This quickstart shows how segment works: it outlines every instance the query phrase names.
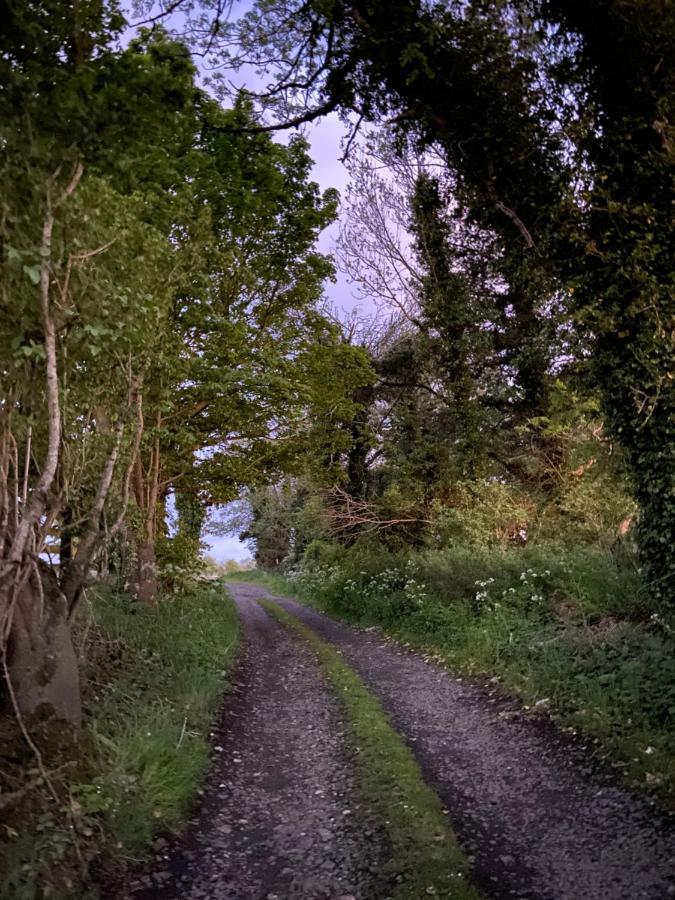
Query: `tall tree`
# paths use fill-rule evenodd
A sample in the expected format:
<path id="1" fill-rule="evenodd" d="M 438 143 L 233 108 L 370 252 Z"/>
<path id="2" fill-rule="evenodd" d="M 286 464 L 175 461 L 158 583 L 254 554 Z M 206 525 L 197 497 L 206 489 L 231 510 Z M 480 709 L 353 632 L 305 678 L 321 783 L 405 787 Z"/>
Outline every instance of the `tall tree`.
<path id="1" fill-rule="evenodd" d="M 121 469 L 131 444 L 150 331 L 161 320 L 167 297 L 161 275 L 169 238 L 148 221 L 146 198 L 119 193 L 125 169 L 144 150 L 146 163 L 161 156 L 180 128 L 183 109 L 193 93 L 191 63 L 184 53 L 179 65 L 168 55 L 111 50 L 123 22 L 114 9 L 87 2 L 68 10 L 58 4 L 11 4 L 0 41 L 1 125 L 0 177 L 2 181 L 0 346 L 3 387 L 0 414 L 0 647 L 8 699 L 25 715 L 45 704 L 75 724 L 80 716 L 76 665 L 69 634 L 69 620 L 106 527 L 105 511 L 123 476 Z M 64 564 L 57 569 L 44 563 L 43 552 L 53 526 L 60 521 L 67 528 Z M 50 28 L 37 28 L 34 22 L 47 15 Z M 168 128 L 166 116 L 170 109 L 175 121 Z"/>
<path id="2" fill-rule="evenodd" d="M 457 195 L 472 221 L 495 232 L 502 241 L 501 269 L 520 328 L 520 365 L 531 414 L 545 406 L 545 361 L 540 351 L 537 305 L 541 297 L 573 292 L 576 307 L 593 333 L 595 373 L 611 428 L 624 445 L 641 509 L 640 546 L 653 595 L 672 601 L 675 590 L 675 505 L 672 492 L 675 473 L 672 289 L 673 105 L 675 73 L 675 12 L 668 0 L 584 4 L 575 0 L 513 0 L 509 3 L 428 4 L 417 1 L 336 3 L 264 3 L 244 17 L 240 41 L 255 33 L 258 58 L 270 64 L 280 44 L 304 48 L 295 54 L 282 54 L 277 81 L 266 97 L 290 126 L 340 108 L 372 120 L 387 118 L 422 144 L 437 146 L 456 180 Z"/>
<path id="3" fill-rule="evenodd" d="M 268 135 L 252 133 L 254 123 L 250 106 L 241 100 L 232 110 L 223 111 L 214 101 L 200 97 L 198 134 L 186 162 L 185 178 L 173 233 L 177 282 L 173 306 L 147 379 L 143 415 L 151 426 L 136 463 L 135 500 L 141 518 L 137 552 L 136 593 L 151 602 L 158 590 L 156 544 L 163 524 L 163 500 L 172 490 L 208 506 L 232 500 L 243 486 L 270 481 L 298 465 L 293 458 L 307 436 L 307 407 L 317 410 L 319 369 L 327 380 L 335 366 L 346 363 L 341 384 L 349 385 L 350 371 L 364 368 L 354 353 L 350 362 L 331 325 L 316 311 L 325 279 L 333 274 L 331 259 L 315 251 L 316 238 L 335 215 L 336 192 L 321 193 L 309 176 L 311 163 L 304 140 L 296 139 L 286 146 L 273 142 Z"/>

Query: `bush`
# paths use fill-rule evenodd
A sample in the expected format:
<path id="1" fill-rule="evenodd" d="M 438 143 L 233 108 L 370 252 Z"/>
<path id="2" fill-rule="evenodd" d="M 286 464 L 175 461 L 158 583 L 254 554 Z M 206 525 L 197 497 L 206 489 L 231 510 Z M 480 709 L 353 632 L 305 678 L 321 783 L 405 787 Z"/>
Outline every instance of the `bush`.
<path id="1" fill-rule="evenodd" d="M 303 570 L 307 571 L 336 564 L 343 554 L 343 547 L 338 543 L 320 539 L 314 539 L 308 544 L 303 553 L 300 562 L 300 566 Z"/>
<path id="2" fill-rule="evenodd" d="M 482 547 L 503 544 L 509 540 L 527 536 L 537 509 L 528 495 L 498 481 L 480 482 L 456 483 L 452 488 L 451 505 L 435 503 L 431 539 L 437 547 L 470 546 Z"/>

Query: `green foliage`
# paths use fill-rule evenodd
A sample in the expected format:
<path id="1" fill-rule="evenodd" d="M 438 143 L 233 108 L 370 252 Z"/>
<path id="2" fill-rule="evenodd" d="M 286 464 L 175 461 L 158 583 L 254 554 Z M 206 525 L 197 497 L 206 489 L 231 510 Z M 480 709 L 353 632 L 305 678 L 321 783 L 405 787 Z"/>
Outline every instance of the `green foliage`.
<path id="1" fill-rule="evenodd" d="M 333 190 L 322 193 L 310 177 L 311 162 L 306 141 L 295 137 L 287 146 L 274 142 L 269 135 L 250 131 L 256 124 L 250 103 L 240 98 L 232 110 L 224 110 L 214 101 L 201 96 L 195 110 L 197 134 L 182 163 L 184 180 L 174 206 L 175 280 L 171 315 L 164 324 L 161 352 L 156 353 L 150 373 L 152 394 L 147 405 L 162 424 L 146 445 L 159 435 L 164 481 L 179 479 L 178 490 L 206 505 L 232 500 L 243 486 L 253 487 L 291 471 L 301 471 L 314 456 L 326 459 L 345 443 L 339 423 L 351 410 L 350 391 L 372 375 L 364 353 L 342 342 L 338 329 L 316 311 L 325 280 L 334 274 L 331 259 L 315 250 L 319 233 L 335 218 L 337 197 Z"/>
<path id="2" fill-rule="evenodd" d="M 151 574 L 158 536 L 161 574 L 173 585 L 197 566 L 200 534 L 182 530 L 170 541 L 163 533 L 164 499 L 175 485 L 200 508 L 234 498 L 241 486 L 264 482 L 303 465 L 312 453 L 326 460 L 345 448 L 343 420 L 352 413 L 351 391 L 372 376 L 364 353 L 342 342 L 338 329 L 317 312 L 325 280 L 334 274 L 331 259 L 315 250 L 318 235 L 336 216 L 337 194 L 313 183 L 307 142 L 297 136 L 285 145 L 258 131 L 251 103 L 241 98 L 228 110 L 196 88 L 196 70 L 188 48 L 159 26 L 139 30 L 123 49 L 117 41 L 125 24 L 114 3 L 85 2 L 69 9 L 51 2 L 41 6 L 9 4 L 7 29 L 1 37 L 0 154 L 0 366 L 7 405 L 0 410 L 0 474 L 18 483 L 25 469 L 30 490 L 39 479 L 49 446 L 46 335 L 54 331 L 59 412 L 51 415 L 63 425 L 53 495 L 60 500 L 45 518 L 62 537 L 61 516 L 76 524 L 67 536 L 75 552 L 68 569 L 71 583 L 82 582 L 101 548 L 107 526 L 143 548 Z M 111 453 L 114 465 L 99 511 L 92 511 Z M 95 532 L 92 540 L 81 540 L 87 528 Z M 17 519 L 3 509 L 0 521 Z M 155 579 L 147 574 L 148 598 Z"/>
<path id="3" fill-rule="evenodd" d="M 532 526 L 536 512 L 531 496 L 521 489 L 494 480 L 482 483 L 458 482 L 453 485 L 451 494 L 444 502 L 436 501 L 430 537 L 432 542 L 438 546 L 474 546 L 479 549 L 491 545 L 506 544 L 511 541 L 525 541 Z"/>
<path id="4" fill-rule="evenodd" d="M 49 512 L 38 509 L 29 528 L 39 520 L 69 539 L 76 553 L 57 573 L 66 601 L 73 606 L 103 541 L 101 532 L 114 523 L 119 534 L 129 489 L 127 469 L 136 450 L 134 431 L 142 431 L 142 383 L 158 355 L 157 336 L 165 329 L 176 284 L 170 275 L 174 250 L 172 235 L 181 157 L 190 146 L 195 128 L 195 71 L 186 49 L 159 29 L 121 49 L 115 42 L 124 23 L 114 5 L 86 2 L 69 8 L 61 4 L 8 4 L 8 30 L 3 32 L 0 150 L 0 185 L 4 203 L 0 220 L 0 368 L 3 372 L 2 445 L 18 448 L 14 463 L 0 462 L 4 481 L 13 467 L 14 489 L 5 503 L 16 503 L 21 465 L 33 503 L 49 503 Z M 11 545 L 13 529 L 4 510 L 2 546 Z M 37 488 L 43 470 L 51 470 L 45 498 Z M 67 535 L 61 525 L 66 520 L 76 523 Z M 52 445 L 53 466 L 44 462 Z M 50 536 L 36 534 L 37 546 Z"/>
<path id="5" fill-rule="evenodd" d="M 327 567 L 337 562 L 342 554 L 342 547 L 338 544 L 325 539 L 314 538 L 306 547 L 299 561 L 303 571 L 310 571 Z"/>
<path id="6" fill-rule="evenodd" d="M 315 86 L 324 111 L 356 108 L 365 119 L 396 121 L 396 143 L 434 151 L 441 164 L 433 178 L 423 171 L 410 198 L 411 231 L 420 268 L 419 319 L 370 357 L 317 311 L 333 262 L 316 249 L 317 237 L 337 216 L 337 194 L 318 191 L 304 139 L 275 144 L 245 96 L 227 110 L 195 87 L 196 68 L 187 47 L 156 25 L 120 46 L 125 23 L 114 1 L 7 3 L 0 41 L 0 482 L 0 547 L 9 547 L 28 498 L 45 501 L 33 516 L 30 548 L 56 536 L 83 547 L 89 521 L 99 546 L 114 520 L 118 547 L 126 537 L 157 546 L 165 587 L 183 588 L 196 569 L 204 508 L 250 489 L 259 562 L 296 568 L 303 590 L 355 621 L 378 623 L 438 650 L 454 667 L 498 675 L 532 701 L 544 694 L 568 718 L 617 747 L 633 770 L 672 787 L 672 635 L 661 613 L 649 620 L 647 599 L 670 602 L 675 588 L 675 381 L 673 377 L 672 181 L 675 11 L 666 1 L 581 4 L 573 0 L 454 4 L 262 1 L 244 16 L 262 61 L 299 45 L 297 83 Z M 53 771 L 64 807 L 37 811 L 38 842 L 7 832 L 30 855 L 63 859 L 70 844 L 55 823 L 66 821 L 87 850 L 99 833 L 119 840 L 125 853 L 148 838 L 151 822 L 178 823 L 204 760 L 203 729 L 216 692 L 214 665 L 233 626 L 228 613 L 207 628 L 210 601 L 201 595 L 146 611 L 112 598 L 93 609 L 85 667 L 91 750 L 81 766 L 50 733 L 65 761 Z M 58 387 L 58 465 L 47 491 L 36 491 L 50 444 L 48 388 Z M 166 496 L 178 491 L 179 529 L 170 537 L 162 530 Z M 624 534 L 636 512 L 628 487 L 639 507 L 640 574 Z M 40 768 L 10 787 L 31 797 L 45 792 Z M 95 506 L 117 433 L 121 436 L 108 496 Z M 81 563 L 83 580 L 97 560 L 93 550 Z M 15 883 L 26 886 L 37 866 L 31 862 Z"/>
<path id="7" fill-rule="evenodd" d="M 418 177 L 410 203 L 418 254 L 423 267 L 420 302 L 426 325 L 434 337 L 427 341 L 437 358 L 437 369 L 442 378 L 448 394 L 447 402 L 452 412 L 454 438 L 463 445 L 458 453 L 467 468 L 475 466 L 480 453 L 478 427 L 479 405 L 472 401 L 476 388 L 474 371 L 478 368 L 477 360 L 486 347 L 484 322 L 487 314 L 483 297 L 471 281 L 470 266 L 464 264 L 456 248 L 451 247 L 449 237 L 453 232 L 448 213 L 448 199 L 442 196 L 439 182 L 425 173 Z"/>
<path id="8" fill-rule="evenodd" d="M 268 571 L 256 568 L 227 573 L 227 580 L 237 582 L 261 584 L 275 593 L 279 595 L 292 597 L 297 593 L 286 578 L 279 571 Z"/>
<path id="9" fill-rule="evenodd" d="M 103 854 L 114 860 L 136 859 L 159 829 L 180 829 L 194 801 L 209 757 L 208 731 L 237 651 L 238 621 L 232 603 L 215 587 L 199 587 L 164 601 L 159 611 L 141 606 L 128 597 L 99 587 L 80 607 L 75 635 L 83 666 L 85 727 L 77 745 L 67 750 L 58 741 L 52 724 L 44 735 L 34 732 L 63 807 L 56 808 L 27 752 L 25 772 L 12 767 L 12 779 L 25 778 L 14 808 L 6 812 L 0 855 L 3 878 L 3 897 L 30 900 L 51 886 L 52 896 L 73 896 L 73 885 L 80 880 L 74 843 L 77 839 L 82 865 Z M 16 738 L 1 766 L 5 772 L 9 760 L 16 766 Z M 70 889 L 62 878 L 70 879 Z"/>
<path id="10" fill-rule="evenodd" d="M 338 109 L 356 110 L 369 121 L 395 121 L 399 142 L 433 150 L 452 184 L 454 197 L 467 224 L 487 231 L 496 239 L 494 262 L 504 314 L 495 344 L 507 380 L 518 384 L 519 396 L 505 415 L 510 419 L 516 409 L 524 419 L 547 414 L 550 372 L 560 361 L 550 350 L 561 333 L 554 310 L 574 313 L 573 333 L 591 357 L 587 369 L 599 393 L 608 430 L 623 447 L 641 517 L 637 535 L 652 597 L 672 603 L 675 592 L 675 414 L 675 380 L 672 373 L 674 304 L 672 227 L 675 70 L 675 10 L 669 0 L 581 3 L 571 0 L 550 0 L 455 4 L 338 0 L 332 3 L 260 3 L 247 15 L 240 36 L 245 46 L 254 34 L 259 64 L 271 64 L 289 44 L 298 48 L 298 72 L 283 72 L 288 82 L 270 95 L 287 99 L 295 83 L 311 85 L 316 106 L 308 110 L 304 92 L 301 119 Z M 425 183 L 418 192 L 418 226 L 426 222 L 426 256 L 445 266 L 432 291 L 427 277 L 425 296 L 457 330 L 457 271 L 449 271 L 431 184 Z M 316 47 L 316 34 L 326 35 L 327 57 L 302 53 L 307 46 Z M 453 362 L 461 363 L 461 326 L 445 343 L 457 350 Z M 471 227 L 465 230 L 465 247 L 472 247 Z"/>
<path id="11" fill-rule="evenodd" d="M 158 572 L 162 585 L 163 590 L 168 593 L 182 592 L 187 589 L 194 580 L 203 570 L 203 564 L 200 553 L 203 548 L 201 541 L 180 530 L 173 537 L 160 536 L 156 546 Z"/>
<path id="12" fill-rule="evenodd" d="M 322 518 L 323 507 L 320 497 L 316 495 L 310 482 L 288 478 L 281 483 L 251 491 L 245 497 L 250 510 L 249 523 L 240 537 L 255 541 L 255 560 L 262 569 L 286 568 L 312 552 L 311 548 L 321 544 L 321 537 L 329 537 L 329 532 Z"/>
<path id="13" fill-rule="evenodd" d="M 638 536 L 648 581 L 654 597 L 671 602 L 675 593 L 675 559 L 673 555 L 675 528 L 675 381 L 672 374 L 673 338 L 671 324 L 674 316 L 672 224 L 673 170 L 672 118 L 675 93 L 675 12 L 669 2 L 605 4 L 600 17 L 577 5 L 564 2 L 547 6 L 547 14 L 583 38 L 571 63 L 597 109 L 597 127 L 586 130 L 581 141 L 584 152 L 593 160 L 594 178 L 583 199 L 591 213 L 571 236 L 579 252 L 586 254 L 582 274 L 568 267 L 568 276 L 574 280 L 576 301 L 597 337 L 593 365 L 610 428 L 624 447 L 641 513 Z"/>
<path id="14" fill-rule="evenodd" d="M 185 591 L 199 574 L 205 569 L 201 553 L 205 546 L 200 539 L 205 516 L 205 510 L 200 498 L 177 491 L 174 496 L 176 513 L 173 534 L 164 533 L 159 536 L 156 547 L 158 571 L 163 590 L 172 593 Z"/>

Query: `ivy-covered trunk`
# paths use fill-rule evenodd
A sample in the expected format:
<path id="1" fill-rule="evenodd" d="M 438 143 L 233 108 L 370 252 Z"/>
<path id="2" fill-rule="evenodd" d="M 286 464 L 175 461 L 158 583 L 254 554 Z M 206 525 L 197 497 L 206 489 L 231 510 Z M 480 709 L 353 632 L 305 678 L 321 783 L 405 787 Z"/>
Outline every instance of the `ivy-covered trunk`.
<path id="1" fill-rule="evenodd" d="M 664 0 L 648 4 L 639 2 L 587 4 L 558 0 L 548 5 L 552 16 L 581 38 L 577 61 L 582 74 L 589 73 L 589 93 L 598 110 L 596 126 L 589 130 L 583 145 L 595 168 L 589 213 L 577 236 L 584 277 L 577 278 L 579 302 L 597 338 L 594 365 L 605 408 L 613 432 L 624 447 L 640 511 L 638 538 L 646 579 L 655 600 L 675 604 L 675 294 L 672 287 L 675 258 L 672 239 L 675 163 L 675 9 Z"/>
<path id="2" fill-rule="evenodd" d="M 668 311 L 662 298 L 653 305 L 651 312 L 638 313 L 647 300 L 625 303 L 625 308 L 617 312 L 615 329 L 602 340 L 597 354 L 598 376 L 604 387 L 603 404 L 609 420 L 625 451 L 635 495 L 640 511 L 636 535 L 646 582 L 654 598 L 665 604 L 675 605 L 675 373 L 671 371 L 675 357 L 675 341 L 655 320 L 661 315 L 666 318 Z M 675 322 L 675 302 L 671 302 L 670 320 Z"/>
<path id="3" fill-rule="evenodd" d="M 636 484 L 636 496 L 640 506 L 640 515 L 637 534 L 648 583 L 653 594 L 664 602 L 675 606 L 675 405 L 672 400 L 654 415 L 652 424 L 638 435 L 638 441 L 633 442 L 632 455 L 635 461 L 633 467 Z"/>
<path id="4" fill-rule="evenodd" d="M 30 577 L 19 591 L 15 601 L 12 622 L 6 647 L 6 674 L 11 684 L 5 686 L 11 707 L 15 706 L 22 717 L 27 720 L 36 715 L 54 716 L 78 728 L 82 718 L 78 664 L 72 641 L 66 601 L 52 573 L 43 568 L 34 567 Z"/>
<path id="5" fill-rule="evenodd" d="M 132 590 L 135 598 L 150 605 L 156 601 L 159 587 L 158 581 L 156 547 L 157 521 L 159 502 L 159 488 L 161 461 L 159 438 L 156 438 L 148 450 L 145 459 L 142 453 L 137 454 L 134 471 L 134 490 L 137 507 L 141 517 L 141 521 L 136 538 L 134 568 L 132 583 Z M 161 419 L 158 413 L 157 428 L 161 426 Z"/>

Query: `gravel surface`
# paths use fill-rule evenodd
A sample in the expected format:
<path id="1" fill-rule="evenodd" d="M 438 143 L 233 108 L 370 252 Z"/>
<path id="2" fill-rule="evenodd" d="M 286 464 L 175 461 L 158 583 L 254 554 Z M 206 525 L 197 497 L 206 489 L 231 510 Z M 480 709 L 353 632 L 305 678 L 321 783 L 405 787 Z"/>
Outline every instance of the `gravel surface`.
<path id="1" fill-rule="evenodd" d="M 213 762 L 200 811 L 184 836 L 173 845 L 160 838 L 155 844 L 156 858 L 115 893 L 108 894 L 118 900 L 129 897 L 228 900 L 369 900 L 386 897 L 386 890 L 376 884 L 376 874 L 384 857 L 384 840 L 378 824 L 360 804 L 336 701 L 325 685 L 312 654 L 301 641 L 273 620 L 251 597 L 252 590 L 243 585 L 234 591 L 242 622 L 243 656 L 219 728 L 213 735 Z"/>
<path id="2" fill-rule="evenodd" d="M 594 761 L 592 747 L 558 730 L 547 718 L 523 713 L 518 703 L 478 683 L 453 677 L 446 670 L 367 631 L 358 631 L 286 599 L 273 599 L 334 644 L 379 698 L 395 726 L 415 752 L 427 780 L 446 805 L 458 837 L 474 864 L 475 880 L 486 894 L 494 898 L 538 898 L 542 900 L 662 900 L 675 896 L 675 824 L 672 818 L 658 813 L 649 799 L 622 788 L 613 772 Z M 236 597 L 271 596 L 258 586 L 231 584 L 230 589 Z"/>

